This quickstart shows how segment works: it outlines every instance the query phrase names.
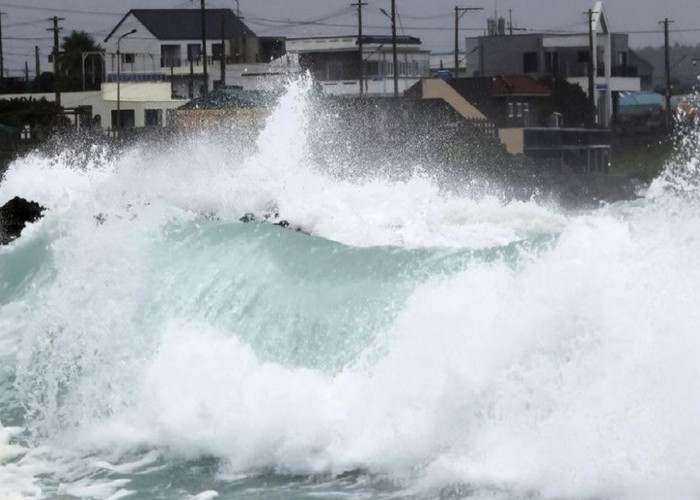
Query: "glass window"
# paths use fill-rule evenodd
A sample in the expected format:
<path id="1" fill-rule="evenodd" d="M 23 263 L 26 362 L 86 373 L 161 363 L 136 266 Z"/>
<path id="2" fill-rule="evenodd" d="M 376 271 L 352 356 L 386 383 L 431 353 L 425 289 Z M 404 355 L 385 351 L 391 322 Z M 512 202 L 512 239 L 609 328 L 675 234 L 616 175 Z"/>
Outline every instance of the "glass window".
<path id="1" fill-rule="evenodd" d="M 523 71 L 526 73 L 534 73 L 538 72 L 538 54 L 535 52 L 527 52 L 523 54 Z"/>
<path id="2" fill-rule="evenodd" d="M 162 118 L 163 114 L 161 109 L 146 109 L 144 112 L 144 122 L 145 126 L 162 126 Z"/>

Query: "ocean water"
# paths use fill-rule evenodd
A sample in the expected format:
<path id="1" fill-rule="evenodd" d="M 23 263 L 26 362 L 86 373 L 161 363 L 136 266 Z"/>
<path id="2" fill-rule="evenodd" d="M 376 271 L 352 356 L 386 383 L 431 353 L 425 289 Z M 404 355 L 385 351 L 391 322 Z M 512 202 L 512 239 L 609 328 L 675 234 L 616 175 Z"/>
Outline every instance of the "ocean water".
<path id="1" fill-rule="evenodd" d="M 696 498 L 700 493 L 700 229 L 697 135 L 691 132 L 679 141 L 677 157 L 640 199 L 574 212 L 538 201 L 510 201 L 432 178 L 429 165 L 406 165 L 413 174 L 397 179 L 375 173 L 344 178 L 309 161 L 306 83 L 292 83 L 257 137 L 251 141 L 233 131 L 222 140 L 201 135 L 164 146 L 134 146 L 116 155 L 95 147 L 65 150 L 54 155 L 31 154 L 14 162 L 0 185 L 1 203 L 19 193 L 48 207 L 45 218 L 27 227 L 21 238 L 0 249 L 0 498 L 478 498 Z M 260 221 L 275 212 L 304 233 Z M 259 222 L 239 222 L 245 213 L 255 214 Z"/>

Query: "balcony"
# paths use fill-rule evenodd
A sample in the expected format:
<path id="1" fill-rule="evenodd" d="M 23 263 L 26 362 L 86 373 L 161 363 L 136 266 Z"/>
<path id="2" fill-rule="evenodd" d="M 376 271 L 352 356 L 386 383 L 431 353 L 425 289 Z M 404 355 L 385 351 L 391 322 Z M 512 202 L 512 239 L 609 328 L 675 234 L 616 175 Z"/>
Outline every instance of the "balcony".
<path id="1" fill-rule="evenodd" d="M 568 63 L 565 67 L 565 78 L 571 78 L 588 77 L 588 63 Z M 626 66 L 619 65 L 611 67 L 611 77 L 638 77 L 638 68 L 635 66 Z M 598 65 L 596 72 L 596 77 L 605 77 L 605 65 Z"/>

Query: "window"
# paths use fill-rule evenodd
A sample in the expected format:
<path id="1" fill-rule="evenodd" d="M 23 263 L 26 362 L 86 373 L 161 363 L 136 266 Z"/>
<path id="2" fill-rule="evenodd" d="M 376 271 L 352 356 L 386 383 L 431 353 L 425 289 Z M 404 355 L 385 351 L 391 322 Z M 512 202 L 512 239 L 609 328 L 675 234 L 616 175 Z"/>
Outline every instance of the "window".
<path id="1" fill-rule="evenodd" d="M 526 73 L 534 73 L 538 72 L 538 54 L 535 52 L 527 52 L 523 54 L 523 71 Z"/>
<path id="2" fill-rule="evenodd" d="M 135 113 L 133 109 L 121 109 L 119 114 L 120 118 L 120 125 L 122 129 L 134 128 L 135 124 Z M 117 129 L 117 111 L 112 109 L 111 114 L 111 129 Z"/>
<path id="3" fill-rule="evenodd" d="M 520 118 L 523 116 L 523 104 L 521 103 L 517 103 L 517 117 Z"/>
<path id="4" fill-rule="evenodd" d="M 201 48 L 200 44 L 188 44 L 187 47 L 188 61 L 193 61 L 198 62 L 200 58 L 201 54 Z"/>
<path id="5" fill-rule="evenodd" d="M 370 61 L 365 63 L 365 74 L 368 76 L 375 76 L 379 75 L 379 62 L 377 61 Z"/>
<path id="6" fill-rule="evenodd" d="M 509 118 L 513 118 L 514 116 L 514 103 L 510 102 L 508 104 L 508 116 Z"/>
<path id="7" fill-rule="evenodd" d="M 161 46 L 161 67 L 164 68 L 173 67 L 177 67 L 181 66 L 181 50 L 180 45 L 171 45 L 165 44 Z"/>
<path id="8" fill-rule="evenodd" d="M 162 109 L 146 109 L 144 112 L 144 122 L 145 126 L 157 126 L 162 127 Z"/>
<path id="9" fill-rule="evenodd" d="M 339 61 L 332 61 L 327 63 L 326 69 L 327 71 L 327 79 L 331 81 L 338 80 L 344 80 L 344 70 L 343 63 Z"/>
<path id="10" fill-rule="evenodd" d="M 213 60 L 217 61 L 221 59 L 222 51 L 222 44 L 220 43 L 214 43 L 216 44 L 212 44 L 212 56 Z"/>
<path id="11" fill-rule="evenodd" d="M 585 50 L 587 51 L 578 51 L 577 57 L 578 63 L 587 63 L 589 60 L 589 51 Z"/>
<path id="12" fill-rule="evenodd" d="M 554 75 L 558 75 L 559 55 L 557 52 L 545 52 L 545 72 Z"/>
<path id="13" fill-rule="evenodd" d="M 126 64 L 133 64 L 135 60 L 135 54 L 133 53 L 123 53 L 121 54 L 122 60 L 122 62 Z"/>

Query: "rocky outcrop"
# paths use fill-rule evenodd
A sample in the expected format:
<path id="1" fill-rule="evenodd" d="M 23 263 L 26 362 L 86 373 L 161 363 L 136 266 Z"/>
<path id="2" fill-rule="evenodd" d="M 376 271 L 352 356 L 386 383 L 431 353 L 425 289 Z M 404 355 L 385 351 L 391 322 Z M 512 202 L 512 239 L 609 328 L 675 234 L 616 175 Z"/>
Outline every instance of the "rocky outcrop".
<path id="1" fill-rule="evenodd" d="M 0 207 L 0 245 L 4 245 L 19 237 L 26 224 L 39 220 L 46 209 L 38 203 L 19 197 L 15 197 Z"/>

